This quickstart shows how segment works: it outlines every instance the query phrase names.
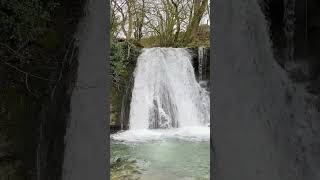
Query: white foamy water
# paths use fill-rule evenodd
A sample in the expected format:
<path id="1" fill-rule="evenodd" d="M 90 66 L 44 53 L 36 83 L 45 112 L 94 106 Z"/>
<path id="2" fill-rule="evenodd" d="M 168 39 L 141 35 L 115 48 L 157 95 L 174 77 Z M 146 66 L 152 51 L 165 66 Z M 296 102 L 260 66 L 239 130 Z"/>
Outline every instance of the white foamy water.
<path id="1" fill-rule="evenodd" d="M 173 138 L 195 141 L 208 141 L 210 138 L 210 129 L 208 125 L 210 122 L 210 108 L 209 93 L 197 82 L 191 60 L 191 56 L 186 49 L 178 48 L 151 48 L 149 49 L 144 49 L 138 60 L 134 76 L 135 77 L 131 105 L 129 130 L 117 133 L 111 136 L 112 139 L 120 141 L 133 142 L 168 139 Z"/>
<path id="2" fill-rule="evenodd" d="M 170 139 L 180 139 L 190 141 L 209 141 L 210 139 L 210 127 L 198 126 L 196 127 L 188 127 L 172 129 L 145 129 L 131 130 L 120 132 L 116 134 L 111 135 L 111 138 L 118 141 L 131 142 L 135 142 L 156 141 Z"/>
<path id="3" fill-rule="evenodd" d="M 164 128 L 174 128 L 191 127 L 204 126 L 210 122 L 210 108 L 209 93 L 203 88 L 199 84 L 196 79 L 193 67 L 191 61 L 191 56 L 186 49 L 178 48 L 147 48 L 149 49 L 144 49 L 138 60 L 134 75 L 135 78 L 131 104 L 130 119 L 130 130 L 140 130 Z"/>

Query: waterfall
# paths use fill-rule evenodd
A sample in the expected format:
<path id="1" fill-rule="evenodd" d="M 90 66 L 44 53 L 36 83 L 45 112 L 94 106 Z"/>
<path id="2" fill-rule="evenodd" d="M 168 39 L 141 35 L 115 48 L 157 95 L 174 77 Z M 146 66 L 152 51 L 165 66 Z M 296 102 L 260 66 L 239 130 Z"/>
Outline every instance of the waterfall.
<path id="1" fill-rule="evenodd" d="M 286 38 L 286 52 L 285 57 L 286 55 L 287 60 L 293 61 L 294 57 L 294 41 L 295 17 L 295 0 L 284 0 L 284 26 L 285 24 L 284 30 Z"/>
<path id="2" fill-rule="evenodd" d="M 204 51 L 203 47 L 199 47 L 198 50 L 199 68 L 198 66 L 199 72 L 199 81 L 202 81 L 203 79 L 203 61 Z"/>
<path id="3" fill-rule="evenodd" d="M 209 123 L 210 119 L 209 111 L 210 107 L 209 93 L 205 89 L 200 87 L 199 83 L 197 82 L 191 60 L 191 56 L 186 49 L 179 48 L 148 48 L 143 50 L 142 54 L 138 58 L 137 65 L 134 74 L 134 88 L 133 86 L 130 114 L 129 127 L 131 130 L 140 129 L 153 129 L 172 128 L 196 126 L 203 126 Z"/>

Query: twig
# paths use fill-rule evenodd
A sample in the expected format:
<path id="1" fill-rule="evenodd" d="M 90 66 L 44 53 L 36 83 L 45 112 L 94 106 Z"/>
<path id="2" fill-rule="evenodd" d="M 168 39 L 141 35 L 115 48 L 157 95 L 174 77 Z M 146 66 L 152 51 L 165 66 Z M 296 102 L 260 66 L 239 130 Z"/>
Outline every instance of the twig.
<path id="1" fill-rule="evenodd" d="M 74 57 L 75 56 L 76 46 L 73 46 L 72 53 L 69 59 L 68 60 L 69 65 L 71 65 Z"/>
<path id="2" fill-rule="evenodd" d="M 29 74 L 25 74 L 25 82 L 27 90 L 34 96 L 36 97 L 40 97 L 38 95 L 34 93 L 30 90 L 28 82 L 28 78 Z"/>
<path id="3" fill-rule="evenodd" d="M 37 75 L 31 74 L 33 73 L 26 72 L 22 70 L 17 67 L 10 64 L 6 62 L 3 62 L 3 63 L 12 68 L 16 70 L 21 73 L 26 74 L 27 74 L 32 77 L 43 80 L 48 81 L 55 82 L 53 80 L 41 77 Z"/>
<path id="4" fill-rule="evenodd" d="M 71 46 L 75 39 L 73 39 L 75 38 L 71 39 L 70 43 L 69 41 L 68 47 L 63 59 L 62 63 L 62 67 L 61 67 L 58 79 L 55 84 L 51 92 L 51 98 L 53 98 L 54 94 L 58 84 L 62 78 L 63 72 L 65 65 L 65 63 L 67 60 L 68 55 L 71 48 Z"/>
<path id="5" fill-rule="evenodd" d="M 9 50 L 13 52 L 14 53 L 16 52 L 8 45 L 4 43 L 0 42 L 0 46 L 1 45 L 5 47 Z"/>
<path id="6" fill-rule="evenodd" d="M 4 46 L 5 47 L 10 51 L 12 51 L 12 56 L 8 58 L 10 59 L 7 60 L 11 60 L 13 57 L 17 57 L 25 59 L 25 57 L 21 56 L 19 53 L 20 50 L 28 44 L 28 41 L 26 42 L 22 45 L 20 45 L 22 46 L 17 49 L 19 50 L 14 50 L 8 45 L 4 43 L 1 43 L 0 41 L 0 45 Z"/>

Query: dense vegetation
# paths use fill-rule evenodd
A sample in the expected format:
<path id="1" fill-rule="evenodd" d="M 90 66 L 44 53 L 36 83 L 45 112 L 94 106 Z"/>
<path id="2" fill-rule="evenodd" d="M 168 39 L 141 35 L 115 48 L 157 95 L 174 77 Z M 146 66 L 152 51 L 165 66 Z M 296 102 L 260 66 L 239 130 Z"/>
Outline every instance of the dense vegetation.
<path id="1" fill-rule="evenodd" d="M 112 86 L 111 107 L 111 111 L 110 124 L 113 126 L 119 126 L 120 115 L 120 111 L 122 107 L 122 103 L 125 94 L 132 84 L 132 75 L 136 64 L 136 60 L 140 52 L 140 47 L 131 42 L 114 42 L 111 47 L 110 62 L 112 78 L 113 85 Z"/>
<path id="2" fill-rule="evenodd" d="M 34 148 L 37 132 L 36 128 L 38 123 L 34 117 L 33 119 L 30 110 L 40 110 L 41 105 L 39 100 L 43 97 L 50 83 L 50 78 L 47 69 L 56 67 L 54 63 L 50 62 L 48 58 L 45 58 L 45 50 L 42 45 L 41 41 L 48 30 L 52 18 L 52 14 L 58 4 L 53 1 L 44 1 L 36 0 L 30 1 L 8 0 L 0 1 L 0 25 L 1 29 L 0 34 L 0 74 L 0 83 L 1 81 L 0 92 L 1 111 L 0 114 L 0 138 L 0 178 L 6 177 L 12 179 L 22 179 L 31 173 L 27 171 L 27 166 L 32 166 L 33 156 Z"/>
<path id="3" fill-rule="evenodd" d="M 66 17 L 71 16 L 71 12 L 65 11 L 66 7 L 71 0 L 66 1 L 56 0 L 2 0 L 0 3 L 0 25 L 1 29 L 0 34 L 0 179 L 26 179 L 36 176 L 36 165 L 37 147 L 39 142 L 39 138 L 41 121 L 47 120 L 47 126 L 52 126 L 52 131 L 58 131 L 51 123 L 57 123 L 46 118 L 51 111 L 52 120 L 59 117 L 51 108 L 51 104 L 56 103 L 60 103 L 61 108 L 65 108 L 63 102 L 58 100 L 57 95 L 66 89 L 64 81 L 65 74 L 75 65 L 72 60 L 76 54 L 76 48 L 72 48 L 75 41 L 67 35 L 73 34 L 72 23 L 77 23 L 72 21 L 65 23 Z M 50 159 L 46 159 L 50 164 Z"/>

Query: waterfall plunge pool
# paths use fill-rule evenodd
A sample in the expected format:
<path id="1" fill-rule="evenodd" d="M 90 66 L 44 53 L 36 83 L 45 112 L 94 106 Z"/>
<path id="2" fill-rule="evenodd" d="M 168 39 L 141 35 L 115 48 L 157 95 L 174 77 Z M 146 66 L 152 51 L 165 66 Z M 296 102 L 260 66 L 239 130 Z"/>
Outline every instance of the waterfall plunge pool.
<path id="1" fill-rule="evenodd" d="M 210 138 L 210 127 L 187 127 L 185 128 L 172 129 L 138 130 L 131 130 L 120 132 L 111 136 L 111 157 L 110 161 L 111 167 L 111 179 L 114 180 L 208 180 L 210 172 L 210 146 L 209 142 Z"/>

